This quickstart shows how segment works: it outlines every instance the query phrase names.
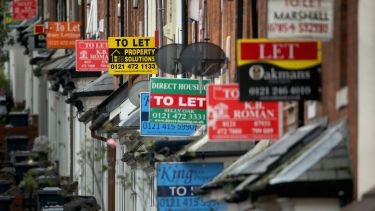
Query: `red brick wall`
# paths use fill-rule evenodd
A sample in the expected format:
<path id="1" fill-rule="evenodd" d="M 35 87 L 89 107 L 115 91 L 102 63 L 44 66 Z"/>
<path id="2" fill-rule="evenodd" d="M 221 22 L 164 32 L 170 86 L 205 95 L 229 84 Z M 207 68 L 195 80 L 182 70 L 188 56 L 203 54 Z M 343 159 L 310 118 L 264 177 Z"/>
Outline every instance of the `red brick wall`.
<path id="1" fill-rule="evenodd" d="M 344 118 L 348 118 L 349 136 L 351 147 L 351 153 L 354 165 L 355 187 L 356 189 L 357 149 L 357 77 L 357 16 L 358 0 L 335 0 L 334 3 L 334 38 L 329 41 L 323 41 L 322 85 L 322 99 L 318 102 L 317 113 L 317 117 L 327 116 L 330 122 L 335 122 Z M 349 105 L 338 110 L 336 108 L 336 94 L 344 85 L 348 86 L 348 93 Z M 260 37 L 265 37 L 266 11 L 266 1 L 259 1 L 259 11 L 263 11 L 259 15 L 259 31 Z M 246 28 L 244 32 L 247 36 L 251 30 Z"/>
<path id="2" fill-rule="evenodd" d="M 110 0 L 110 15 L 109 13 L 110 19 L 110 32 L 108 36 L 108 37 L 113 36 L 119 36 L 118 21 L 119 23 L 118 10 L 118 0 Z"/>
<path id="3" fill-rule="evenodd" d="M 124 8 L 125 12 L 124 13 L 125 33 L 125 36 L 139 36 L 139 34 L 140 30 L 143 34 L 144 33 L 143 29 L 139 27 L 139 21 L 142 21 L 144 25 L 144 1 L 139 1 L 139 3 L 138 8 L 133 8 L 132 5 L 132 1 L 125 1 L 125 4 L 128 4 L 128 10 L 126 6 Z"/>
<path id="4" fill-rule="evenodd" d="M 235 79 L 235 74 L 236 64 L 235 60 L 236 32 L 236 1 L 223 1 L 223 5 L 221 7 L 221 1 L 215 0 L 207 0 L 206 25 L 206 31 L 208 42 L 214 43 L 222 48 L 225 53 L 226 49 L 226 40 L 227 36 L 231 36 L 230 61 L 229 66 L 231 77 L 233 83 Z M 192 43 L 192 22 L 188 20 L 188 43 Z M 196 22 L 196 33 L 197 41 L 198 43 L 199 26 L 199 22 Z M 199 6 L 202 8 L 202 5 Z"/>
<path id="5" fill-rule="evenodd" d="M 139 1 L 138 7 L 136 8 L 132 6 L 132 1 L 127 1 L 125 0 L 124 13 L 124 35 L 129 37 L 136 36 L 144 36 L 145 34 L 144 29 L 143 27 L 145 23 L 144 16 L 144 1 Z M 130 76 L 132 77 L 131 81 L 132 80 L 137 76 Z M 141 20 L 142 24 L 139 24 Z"/>
<path id="6" fill-rule="evenodd" d="M 105 7 L 106 3 L 106 0 L 98 0 L 98 22 L 99 22 L 102 18 L 106 23 L 105 19 L 106 21 L 106 8 L 105 10 L 106 6 Z M 100 38 L 102 39 L 106 39 L 105 36 L 105 32 L 100 32 Z M 99 23 L 98 23 L 98 27 L 99 27 Z"/>

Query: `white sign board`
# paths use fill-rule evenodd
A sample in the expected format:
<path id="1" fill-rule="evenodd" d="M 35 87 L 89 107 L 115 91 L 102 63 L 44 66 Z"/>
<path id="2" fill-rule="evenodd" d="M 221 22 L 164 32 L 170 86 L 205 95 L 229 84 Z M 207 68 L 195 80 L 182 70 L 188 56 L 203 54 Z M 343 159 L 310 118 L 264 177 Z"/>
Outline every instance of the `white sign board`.
<path id="1" fill-rule="evenodd" d="M 333 0 L 268 0 L 267 13 L 267 34 L 268 38 L 306 38 L 324 40 L 332 39 L 333 33 L 334 5 Z"/>

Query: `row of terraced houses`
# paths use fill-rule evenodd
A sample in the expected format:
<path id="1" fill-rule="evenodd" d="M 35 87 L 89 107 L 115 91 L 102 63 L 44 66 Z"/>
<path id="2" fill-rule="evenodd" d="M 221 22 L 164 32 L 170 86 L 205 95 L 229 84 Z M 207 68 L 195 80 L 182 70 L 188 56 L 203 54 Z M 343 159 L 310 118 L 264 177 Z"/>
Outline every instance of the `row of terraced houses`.
<path id="1" fill-rule="evenodd" d="M 38 126 L 38 136 L 48 140 L 48 158 L 57 170 L 59 175 L 68 181 L 78 184 L 73 194 L 94 197 L 103 211 L 165 210 L 208 210 L 209 205 L 218 210 L 278 211 L 339 210 L 374 210 L 375 169 L 372 164 L 375 157 L 375 94 L 375 75 L 374 68 L 375 36 L 374 16 L 375 3 L 371 0 L 141 0 L 36 0 L 36 16 L 12 24 L 8 24 L 8 43 L 2 50 L 10 57 L 4 64 L 5 72 L 11 83 L 12 96 L 16 103 L 24 103 L 24 111 L 28 111 L 29 121 Z M 241 53 L 238 49 L 238 39 L 261 39 L 265 40 L 304 41 L 320 41 L 321 73 L 320 98 L 315 100 L 284 100 L 279 103 L 279 124 L 280 134 L 277 139 L 233 140 L 210 141 L 205 125 L 196 126 L 194 135 L 186 136 L 157 135 L 145 136 L 140 133 L 142 113 L 140 106 L 134 103 L 134 88 L 152 78 L 183 78 L 210 79 L 212 84 L 243 83 L 244 77 L 240 72 L 238 58 Z M 46 31 L 52 22 L 79 22 L 79 40 L 108 40 L 112 37 L 152 37 L 158 50 L 173 43 L 188 46 L 195 43 L 213 43 L 224 52 L 225 61 L 223 65 L 215 67 L 215 74 L 208 77 L 199 77 L 176 68 L 176 72 L 163 70 L 155 74 L 113 74 L 105 70 L 85 72 L 78 71 L 77 48 L 50 47 L 47 40 L 47 46 L 36 46 L 35 26 L 42 25 Z M 193 190 L 179 189 L 178 177 L 189 177 L 179 170 L 178 164 L 203 164 L 195 171 L 203 171 L 212 168 L 213 175 Z M 305 34 L 290 29 L 285 25 L 270 24 L 284 18 L 286 24 L 295 20 L 302 22 L 309 17 L 315 23 L 328 22 L 327 26 L 310 25 Z M 176 183 L 167 190 L 160 188 L 161 179 L 174 179 Z M 302 15 L 311 11 L 326 12 L 324 16 L 307 17 Z M 187 193 L 199 197 L 201 201 L 184 197 Z M 205 176 L 194 178 L 194 173 L 190 179 L 198 181 Z M 220 170 L 210 164 L 220 164 Z M 16 4 L 16 0 L 3 2 Z M 316 36 L 318 30 L 324 36 Z M 293 9 L 298 12 L 286 14 Z"/>

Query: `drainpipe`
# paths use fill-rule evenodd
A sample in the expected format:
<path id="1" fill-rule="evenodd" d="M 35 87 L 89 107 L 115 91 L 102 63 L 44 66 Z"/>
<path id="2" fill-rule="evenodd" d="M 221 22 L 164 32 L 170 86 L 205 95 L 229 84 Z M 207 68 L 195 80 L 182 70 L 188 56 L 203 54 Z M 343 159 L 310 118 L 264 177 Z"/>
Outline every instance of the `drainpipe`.
<path id="1" fill-rule="evenodd" d="M 63 21 L 69 22 L 71 20 L 68 20 L 68 14 L 67 7 L 68 5 L 66 4 L 68 4 L 66 0 L 63 2 L 63 4 L 64 10 L 62 15 Z"/>
<path id="2" fill-rule="evenodd" d="M 187 2 L 188 1 L 184 0 L 182 2 L 182 9 L 181 7 L 182 15 L 182 26 L 181 24 L 182 31 L 181 29 L 182 33 L 181 40 L 183 45 L 187 45 L 188 44 L 187 35 L 187 22 L 188 18 L 187 11 Z"/>
<path id="3" fill-rule="evenodd" d="M 237 23 L 236 34 L 237 38 L 242 38 L 243 28 L 243 0 L 237 0 L 236 10 L 237 15 L 236 16 Z M 254 19 L 255 16 L 255 21 L 253 21 L 253 25 L 256 20 L 257 22 L 257 15 L 256 10 L 255 8 L 255 13 L 252 14 Z M 252 8 L 256 7 L 256 0 L 255 1 L 253 0 L 253 6 Z M 256 25 L 258 24 L 256 23 L 255 23 Z"/>
<path id="4" fill-rule="evenodd" d="M 85 39 L 85 20 L 86 22 L 85 17 L 86 19 L 85 14 L 85 8 L 86 2 L 85 0 L 81 0 L 81 23 L 80 21 L 81 27 L 81 38 L 84 39 Z"/>
<path id="5" fill-rule="evenodd" d="M 70 182 L 73 182 L 73 180 L 74 174 L 73 176 L 74 168 L 74 116 L 73 114 L 74 110 L 72 105 L 71 103 L 69 107 L 70 109 Z M 72 18 L 71 16 L 72 21 L 77 21 L 78 19 L 78 4 L 77 0 L 73 0 L 71 6 L 72 4 Z"/>
<path id="6" fill-rule="evenodd" d="M 207 0 L 203 0 L 202 13 L 202 30 L 201 28 L 203 38 L 200 41 L 204 42 L 207 41 L 207 37 L 206 22 L 206 16 L 207 4 Z"/>
<path id="7" fill-rule="evenodd" d="M 44 24 L 44 0 L 39 0 L 40 2 L 39 6 L 40 4 L 40 11 L 39 15 L 41 18 L 41 23 Z"/>
<path id="8" fill-rule="evenodd" d="M 70 120 L 70 182 L 73 182 L 73 172 L 74 160 L 74 136 L 73 117 L 74 119 L 73 112 L 73 105 L 71 104 L 69 104 L 70 113 L 70 117 L 69 122 Z"/>
<path id="9" fill-rule="evenodd" d="M 236 39 L 242 38 L 243 30 L 243 0 L 237 0 L 236 7 Z M 256 5 L 257 0 L 252 0 L 252 26 L 254 31 L 254 28 L 257 28 L 257 16 L 256 7 L 254 11 L 253 8 L 257 6 Z M 238 77 L 238 71 L 235 71 L 235 79 L 238 83 L 239 78 Z"/>
<path id="10" fill-rule="evenodd" d="M 124 27 L 125 29 L 124 24 L 124 0 L 120 0 L 120 36 L 123 37 L 124 37 Z M 124 78 L 123 76 L 119 76 L 119 86 L 121 86 L 124 82 Z"/>
<path id="11" fill-rule="evenodd" d="M 252 22 L 252 38 L 258 38 L 258 22 L 257 5 L 257 0 L 252 0 L 251 6 Z"/>
<path id="12" fill-rule="evenodd" d="M 187 19 L 188 21 L 187 8 L 187 2 L 188 1 L 184 0 L 182 2 L 182 9 L 181 7 L 182 13 L 182 22 L 181 26 L 182 30 L 181 43 L 186 46 L 188 43 L 188 37 L 187 32 L 188 34 L 187 25 L 188 27 Z M 188 77 L 188 73 L 186 73 L 181 77 L 186 78 Z"/>
<path id="13" fill-rule="evenodd" d="M 304 113 L 305 115 L 304 108 L 304 101 L 300 100 L 298 102 L 298 127 L 300 127 L 304 126 Z"/>
<path id="14" fill-rule="evenodd" d="M 110 0 L 107 0 L 106 3 L 106 11 L 107 25 L 106 23 L 107 27 L 106 33 L 106 37 L 107 39 L 110 35 Z"/>
<path id="15" fill-rule="evenodd" d="M 124 16 L 124 0 L 120 0 L 120 35 L 122 38 L 125 34 L 124 31 L 125 33 Z"/>
<path id="16" fill-rule="evenodd" d="M 115 209 L 115 188 L 116 174 L 115 170 L 116 154 L 116 150 L 111 148 L 112 147 L 107 146 L 107 159 L 109 168 L 108 169 L 108 182 L 107 186 L 108 202 L 107 207 L 109 211 L 111 211 Z M 107 24 L 106 36 L 107 40 L 111 35 L 110 26 L 110 0 L 106 0 L 107 8 L 106 12 Z M 120 24 L 121 22 L 120 31 L 122 37 L 124 34 L 124 1 L 120 0 Z M 106 138 L 99 136 L 92 130 L 91 135 L 92 137 L 102 141 L 106 143 Z M 123 82 L 121 76 L 120 79 L 120 86 Z"/>
<path id="17" fill-rule="evenodd" d="M 73 0 L 72 3 L 72 19 L 73 21 L 77 21 L 78 19 L 78 4 L 77 0 Z"/>
<path id="18" fill-rule="evenodd" d="M 114 202 L 115 196 L 115 165 L 116 151 L 109 146 L 107 146 L 107 151 L 108 171 L 108 182 L 107 186 L 108 200 L 107 209 L 102 209 L 111 211 L 114 210 L 115 204 L 115 200 Z M 109 117 L 109 115 L 101 114 L 100 114 L 97 119 L 93 121 L 91 126 L 90 127 L 91 133 L 91 137 L 106 143 L 107 138 L 101 136 L 95 133 L 95 131 L 100 127 L 98 126 L 104 123 L 105 119 Z"/>

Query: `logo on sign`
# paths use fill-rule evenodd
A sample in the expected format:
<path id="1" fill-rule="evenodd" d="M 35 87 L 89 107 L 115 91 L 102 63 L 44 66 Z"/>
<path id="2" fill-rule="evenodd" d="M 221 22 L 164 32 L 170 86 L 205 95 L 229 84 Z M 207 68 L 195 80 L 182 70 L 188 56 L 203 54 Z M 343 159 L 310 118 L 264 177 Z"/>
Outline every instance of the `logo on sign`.
<path id="1" fill-rule="evenodd" d="M 45 33 L 44 25 L 42 24 L 36 24 L 34 27 L 34 34 L 40 34 Z"/>
<path id="2" fill-rule="evenodd" d="M 249 68 L 249 73 L 250 77 L 254 80 L 259 80 L 263 78 L 264 74 L 264 72 L 265 72 L 263 67 L 259 65 L 254 65 Z"/>

